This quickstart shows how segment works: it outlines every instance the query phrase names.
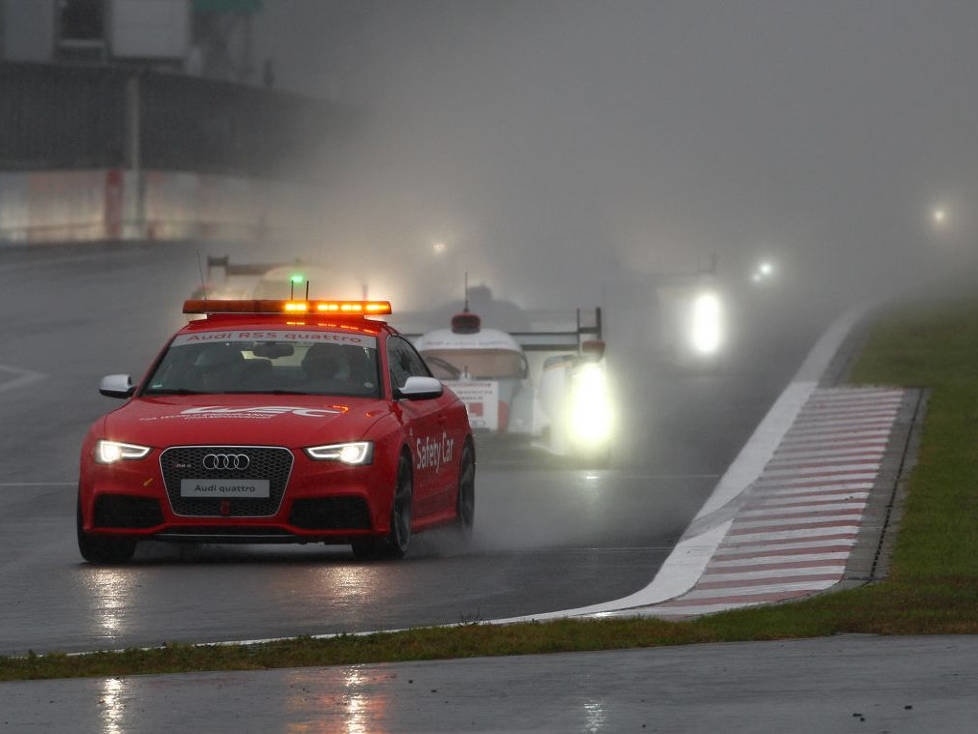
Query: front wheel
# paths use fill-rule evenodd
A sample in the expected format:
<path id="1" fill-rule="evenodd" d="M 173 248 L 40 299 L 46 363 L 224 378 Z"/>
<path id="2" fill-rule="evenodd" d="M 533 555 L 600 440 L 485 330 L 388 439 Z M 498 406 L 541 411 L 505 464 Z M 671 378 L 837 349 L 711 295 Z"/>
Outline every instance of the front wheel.
<path id="1" fill-rule="evenodd" d="M 131 560 L 135 552 L 136 540 L 130 538 L 114 536 L 104 536 L 87 533 L 83 530 L 81 506 L 79 497 L 76 515 L 76 532 L 79 551 L 83 558 L 90 563 L 97 564 L 120 564 Z"/>
<path id="2" fill-rule="evenodd" d="M 466 540 L 470 538 L 474 525 L 475 501 L 475 462 L 471 444 L 466 443 L 462 453 L 460 464 L 457 506 L 457 526 Z"/>
<path id="3" fill-rule="evenodd" d="M 397 477 L 391 511 L 390 530 L 386 536 L 359 539 L 351 544 L 355 557 L 359 559 L 392 558 L 399 559 L 404 557 L 407 552 L 411 536 L 413 489 L 411 462 L 407 454 L 402 454 L 398 464 Z"/>

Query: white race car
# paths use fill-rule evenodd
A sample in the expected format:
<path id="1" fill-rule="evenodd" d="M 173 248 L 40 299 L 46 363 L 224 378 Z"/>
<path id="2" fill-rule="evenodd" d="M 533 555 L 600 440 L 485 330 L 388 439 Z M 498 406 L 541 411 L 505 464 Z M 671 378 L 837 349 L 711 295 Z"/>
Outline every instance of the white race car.
<path id="1" fill-rule="evenodd" d="M 467 408 L 470 424 L 476 432 L 529 437 L 539 446 L 555 453 L 598 457 L 607 455 L 613 424 L 613 411 L 607 383 L 604 344 L 601 338 L 601 309 L 596 308 L 592 325 L 582 325 L 580 309 L 577 313 L 576 326 L 567 330 L 512 332 L 482 327 L 479 315 L 465 311 L 453 317 L 450 328 L 438 329 L 414 336 L 414 344 L 434 374 L 461 399 Z"/>

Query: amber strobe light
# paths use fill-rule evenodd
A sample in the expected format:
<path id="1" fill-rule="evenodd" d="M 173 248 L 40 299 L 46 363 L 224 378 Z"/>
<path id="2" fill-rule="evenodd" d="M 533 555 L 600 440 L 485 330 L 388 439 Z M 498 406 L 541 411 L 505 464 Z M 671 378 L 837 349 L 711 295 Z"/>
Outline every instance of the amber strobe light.
<path id="1" fill-rule="evenodd" d="M 287 300 L 214 300 L 192 299 L 185 301 L 183 308 L 184 314 L 211 314 L 234 313 L 239 314 L 282 313 L 286 314 L 307 313 L 328 313 L 334 315 L 380 315 L 393 313 L 389 301 L 375 301 Z"/>

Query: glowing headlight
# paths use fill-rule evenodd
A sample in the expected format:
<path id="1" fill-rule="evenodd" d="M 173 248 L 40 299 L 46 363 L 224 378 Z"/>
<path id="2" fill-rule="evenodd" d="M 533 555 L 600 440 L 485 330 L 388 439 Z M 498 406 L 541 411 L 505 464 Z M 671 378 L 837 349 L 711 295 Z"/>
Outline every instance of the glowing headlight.
<path id="1" fill-rule="evenodd" d="M 602 365 L 594 363 L 583 363 L 573 375 L 570 417 L 570 426 L 573 437 L 579 442 L 602 443 L 610 438 L 612 422 L 610 397 L 608 393 L 606 375 Z"/>
<path id="2" fill-rule="evenodd" d="M 698 295 L 692 303 L 690 343 L 693 349 L 701 355 L 712 355 L 720 348 L 723 338 L 723 321 L 721 303 L 716 293 L 710 292 L 705 292 Z"/>
<path id="3" fill-rule="evenodd" d="M 109 464 L 117 462 L 121 460 L 132 460 L 144 458 L 150 451 L 150 447 L 136 445 L 106 440 L 100 440 L 96 443 L 95 452 L 95 459 L 98 463 Z"/>
<path id="4" fill-rule="evenodd" d="M 352 465 L 368 464 L 372 462 L 373 448 L 373 442 L 353 442 L 304 448 L 305 453 L 313 460 L 330 460 Z"/>

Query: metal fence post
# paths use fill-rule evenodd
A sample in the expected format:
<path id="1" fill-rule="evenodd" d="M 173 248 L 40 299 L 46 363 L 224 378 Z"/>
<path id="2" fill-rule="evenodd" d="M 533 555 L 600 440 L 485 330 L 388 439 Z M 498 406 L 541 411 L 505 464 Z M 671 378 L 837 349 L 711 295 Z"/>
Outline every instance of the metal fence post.
<path id="1" fill-rule="evenodd" d="M 145 239 L 146 232 L 145 209 L 145 181 L 142 168 L 141 151 L 141 95 L 140 74 L 137 70 L 126 79 L 125 107 L 126 111 L 126 167 L 134 180 L 133 192 L 135 199 L 131 206 L 127 208 L 131 214 L 131 234 L 136 239 Z"/>

